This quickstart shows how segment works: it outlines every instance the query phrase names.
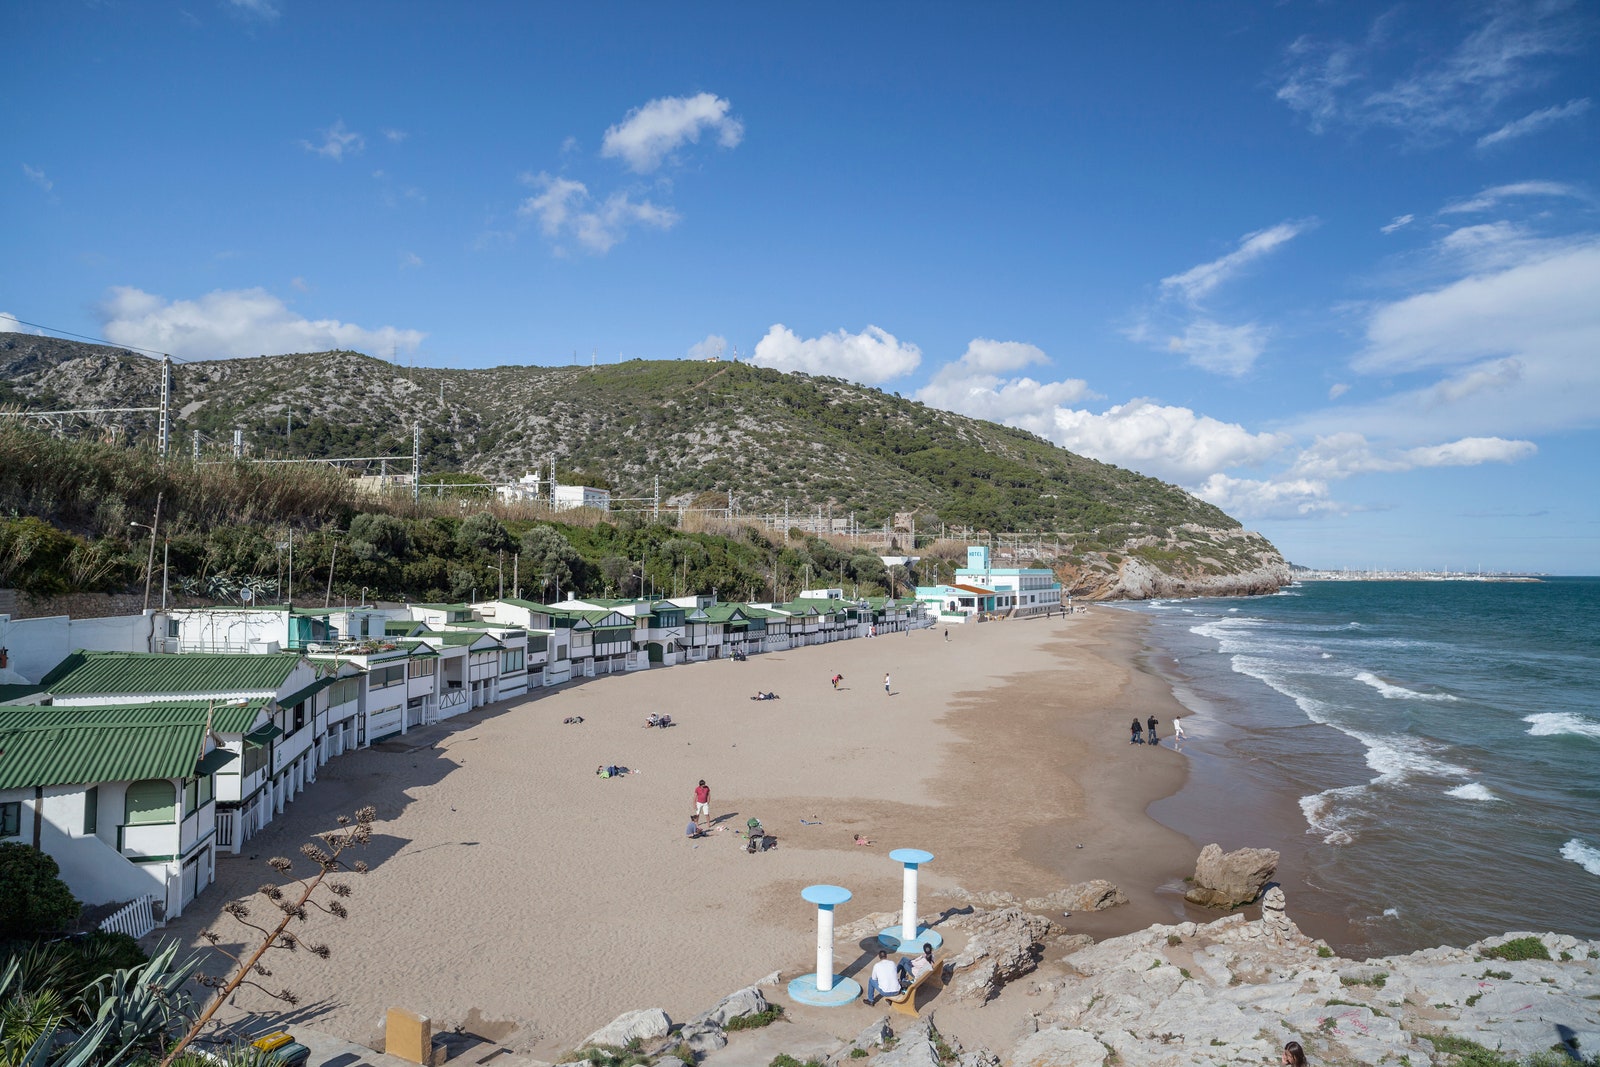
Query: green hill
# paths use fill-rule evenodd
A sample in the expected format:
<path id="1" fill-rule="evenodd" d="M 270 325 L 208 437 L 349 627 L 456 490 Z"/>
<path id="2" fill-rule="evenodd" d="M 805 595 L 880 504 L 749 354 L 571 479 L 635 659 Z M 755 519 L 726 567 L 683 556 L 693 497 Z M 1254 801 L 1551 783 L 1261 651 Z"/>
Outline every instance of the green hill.
<path id="1" fill-rule="evenodd" d="M 405 368 L 351 351 L 175 365 L 172 397 L 174 457 L 189 456 L 198 430 L 202 460 L 227 458 L 237 429 L 247 455 L 256 459 L 394 456 L 408 470 L 414 425 L 421 434 L 425 482 L 442 474 L 467 473 L 502 482 L 555 462 L 561 481 L 608 486 L 618 498 L 651 498 L 658 482 L 664 508 L 733 507 L 739 516 L 818 513 L 875 530 L 910 512 L 925 536 L 945 527 L 964 536 L 1026 534 L 1061 543 L 1062 567 L 1106 578 L 1135 556 L 1165 575 L 1213 576 L 1280 562 L 1271 546 L 1219 510 L 1172 485 L 1072 454 L 1032 434 L 955 414 L 834 378 L 787 374 L 736 363 L 640 361 L 589 367 Z M 159 363 L 123 350 L 18 334 L 0 335 L 0 403 L 29 410 L 156 406 L 159 399 Z M 48 505 L 12 473 L 0 487 L 0 504 L 88 536 L 122 537 L 107 518 L 109 499 L 131 516 L 148 515 L 155 494 L 106 487 L 95 505 L 61 499 Z M 211 500 L 247 501 L 245 524 L 271 522 L 344 529 L 355 512 L 376 507 L 323 486 L 310 497 L 341 496 L 339 505 L 285 511 L 298 492 L 265 489 L 269 466 L 251 463 L 253 489 L 211 487 Z M 77 440 L 103 438 L 148 456 L 156 417 L 135 413 L 104 417 L 93 427 L 80 416 L 61 416 L 58 427 Z M 172 512 L 175 524 L 230 521 L 207 508 Z M 114 463 L 109 448 L 76 464 Z M 219 466 L 201 466 L 191 472 L 217 482 Z M 416 590 L 449 591 L 450 584 L 436 581 Z M 348 467 L 375 474 L 378 462 Z"/>

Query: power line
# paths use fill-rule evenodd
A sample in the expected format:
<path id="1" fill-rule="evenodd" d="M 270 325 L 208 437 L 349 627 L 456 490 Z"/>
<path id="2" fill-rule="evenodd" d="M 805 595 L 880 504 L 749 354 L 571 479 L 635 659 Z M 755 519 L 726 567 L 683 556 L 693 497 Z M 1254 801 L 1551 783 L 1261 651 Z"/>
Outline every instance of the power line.
<path id="1" fill-rule="evenodd" d="M 134 351 L 156 356 L 166 356 L 177 362 L 188 364 L 199 362 L 171 356 L 167 353 L 128 344 L 119 343 L 108 339 L 85 335 L 42 324 L 31 322 L 9 316 L 18 324 L 32 327 L 65 337 L 83 340 L 125 350 Z"/>

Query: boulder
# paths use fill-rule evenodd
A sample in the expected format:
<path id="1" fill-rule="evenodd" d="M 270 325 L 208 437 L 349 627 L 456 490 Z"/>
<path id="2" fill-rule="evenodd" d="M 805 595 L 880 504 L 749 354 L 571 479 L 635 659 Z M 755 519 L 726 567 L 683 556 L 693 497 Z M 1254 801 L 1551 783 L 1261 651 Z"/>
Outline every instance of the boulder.
<path id="1" fill-rule="evenodd" d="M 663 1009 L 652 1008 L 627 1012 L 619 1016 L 609 1024 L 585 1038 L 580 1047 L 603 1045 L 624 1047 L 632 1040 L 648 1041 L 667 1036 L 671 1027 L 671 1021 Z"/>
<path id="2" fill-rule="evenodd" d="M 1201 906 L 1227 908 L 1249 903 L 1255 900 L 1276 869 L 1280 853 L 1269 849 L 1242 848 L 1225 854 L 1216 843 L 1206 845 L 1199 855 L 1192 886 L 1185 894 L 1185 900 Z"/>
<path id="3" fill-rule="evenodd" d="M 892 1049 L 879 1053 L 873 1060 L 874 1067 L 940 1067 L 940 1057 L 931 1039 L 931 1023 L 925 1018 L 914 1023 L 899 1034 L 899 1040 Z"/>
<path id="4" fill-rule="evenodd" d="M 1049 921 L 1015 907 L 954 918 L 948 925 L 969 932 L 966 949 L 951 961 L 952 968 L 961 974 L 950 984 L 950 994 L 958 999 L 986 1001 L 996 995 L 1004 984 L 1034 970 L 1043 953 L 1043 942 L 1055 929 Z"/>
<path id="5" fill-rule="evenodd" d="M 1128 903 L 1128 899 L 1115 884 L 1104 880 L 1093 880 L 1072 885 L 1056 891 L 1044 897 L 1027 899 L 1025 906 L 1032 910 L 1048 912 L 1075 912 L 1104 910 L 1117 905 Z"/>
<path id="6" fill-rule="evenodd" d="M 870 1052 L 874 1048 L 880 1047 L 894 1035 L 888 1016 L 883 1016 L 860 1033 L 848 1044 L 831 1054 L 825 1062 L 830 1067 L 839 1067 L 859 1061 L 862 1057 L 851 1055 L 858 1049 Z"/>
<path id="7" fill-rule="evenodd" d="M 690 1025 L 713 1025 L 719 1028 L 726 1027 L 729 1021 L 746 1016 L 758 1014 L 767 1010 L 769 1005 L 764 996 L 756 986 L 750 986 L 735 992 L 725 997 L 714 1007 L 691 1020 Z"/>

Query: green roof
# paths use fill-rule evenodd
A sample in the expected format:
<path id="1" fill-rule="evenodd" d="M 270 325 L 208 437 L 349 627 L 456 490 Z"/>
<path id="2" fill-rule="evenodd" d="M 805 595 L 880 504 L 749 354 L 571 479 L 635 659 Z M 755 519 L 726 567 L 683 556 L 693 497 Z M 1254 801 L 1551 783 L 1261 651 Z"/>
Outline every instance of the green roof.
<path id="1" fill-rule="evenodd" d="M 43 691 L 43 686 L 32 684 L 2 684 L 0 688 L 0 705 L 15 700 L 27 698 Z"/>
<path id="2" fill-rule="evenodd" d="M 259 727 L 244 737 L 245 743 L 258 747 L 262 747 L 278 737 L 283 736 L 284 730 L 275 724 L 268 723 Z"/>
<path id="3" fill-rule="evenodd" d="M 708 621 L 717 622 L 742 621 L 749 618 L 743 605 L 728 603 L 713 604 L 698 610 L 705 616 Z M 741 616 L 739 620 L 734 619 L 735 615 Z"/>
<path id="4" fill-rule="evenodd" d="M 407 606 L 409 607 L 430 610 L 459 611 L 471 611 L 471 605 L 464 603 L 415 603 Z"/>
<path id="5" fill-rule="evenodd" d="M 437 640 L 448 646 L 468 646 L 485 639 L 494 642 L 497 646 L 501 643 L 492 635 L 482 632 L 460 631 L 429 635 L 429 640 Z"/>
<path id="6" fill-rule="evenodd" d="M 503 598 L 497 602 L 541 613 L 548 613 L 553 610 L 549 605 L 529 600 L 517 598 Z"/>
<path id="7" fill-rule="evenodd" d="M 302 661 L 298 653 L 253 654 L 249 653 L 141 653 L 78 651 L 71 654 L 40 681 L 55 696 L 238 692 L 243 691 L 276 691 Z"/>
<path id="8" fill-rule="evenodd" d="M 0 789 L 193 776 L 197 773 L 211 773 L 199 755 L 204 739 L 208 703 L 192 702 L 85 708 L 36 707 L 0 709 Z M 251 705 L 251 716 L 258 714 L 263 705 L 259 700 Z M 223 730 L 214 717 L 213 729 Z"/>
<path id="9" fill-rule="evenodd" d="M 386 635 L 399 636 L 412 636 L 422 633 L 430 632 L 426 624 L 420 621 L 408 620 L 406 621 L 390 621 L 385 623 L 384 631 Z"/>
<path id="10" fill-rule="evenodd" d="M 623 616 L 624 623 L 613 623 L 602 626 L 602 621 L 619 614 L 609 609 L 586 609 L 573 612 L 576 617 L 580 617 L 589 623 L 592 627 L 604 629 L 633 629 L 635 624 L 633 620 Z"/>

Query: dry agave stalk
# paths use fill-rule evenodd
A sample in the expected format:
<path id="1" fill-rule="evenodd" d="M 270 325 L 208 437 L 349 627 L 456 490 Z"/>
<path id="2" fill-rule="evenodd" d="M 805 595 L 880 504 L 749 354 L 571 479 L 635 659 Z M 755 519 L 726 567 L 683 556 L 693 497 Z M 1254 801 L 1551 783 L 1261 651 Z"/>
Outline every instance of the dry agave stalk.
<path id="1" fill-rule="evenodd" d="M 298 1003 L 298 996 L 287 988 L 272 990 L 255 979 L 272 977 L 272 971 L 260 961 L 270 948 L 293 952 L 303 949 L 324 960 L 332 954 L 328 946 L 304 940 L 287 929 L 293 922 L 306 920 L 311 907 L 340 919 L 349 916 L 342 899 L 352 895 L 348 882 L 324 880 L 342 870 L 365 874 L 368 866 L 359 860 L 348 864 L 341 858 L 346 850 L 369 842 L 377 809 L 366 805 L 351 817 L 339 816 L 340 829 L 314 835 L 317 840 L 301 846 L 300 852 L 318 867 L 310 878 L 295 879 L 286 886 L 263 884 L 258 891 L 279 913 L 276 923 L 254 921 L 249 906 L 239 901 L 230 902 L 223 911 L 260 936 L 254 948 L 237 956 L 220 947 L 221 936 L 209 929 L 201 932 L 201 937 L 234 963 L 228 976 L 197 974 L 194 981 L 215 991 L 207 1006 L 183 1037 L 169 1049 L 159 1067 L 169 1067 L 210 1021 L 217 1010 L 241 985 L 248 985 L 292 1006 Z M 266 863 L 280 874 L 290 875 L 293 863 L 285 857 L 272 857 Z M 316 899 L 318 888 L 328 890 L 326 899 Z"/>

